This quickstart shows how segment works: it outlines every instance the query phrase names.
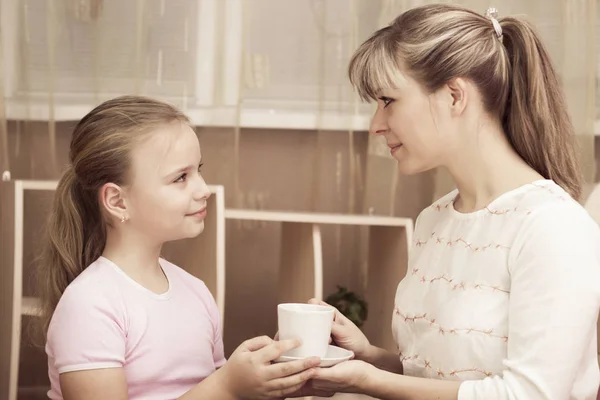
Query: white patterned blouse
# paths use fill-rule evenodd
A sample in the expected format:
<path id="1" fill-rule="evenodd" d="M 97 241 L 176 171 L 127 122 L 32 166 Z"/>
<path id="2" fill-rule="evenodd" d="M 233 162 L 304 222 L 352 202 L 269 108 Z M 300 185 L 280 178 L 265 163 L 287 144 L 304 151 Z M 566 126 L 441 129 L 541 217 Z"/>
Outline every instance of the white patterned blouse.
<path id="1" fill-rule="evenodd" d="M 459 400 L 476 399 L 595 399 L 600 381 L 597 353 L 596 323 L 600 307 L 600 229 L 584 209 L 553 181 L 544 180 L 529 184 L 500 196 L 483 210 L 466 214 L 457 212 L 453 206 L 458 191 L 453 191 L 423 211 L 417 220 L 407 276 L 398 285 L 393 320 L 393 331 L 406 375 L 430 378 L 460 380 Z"/>

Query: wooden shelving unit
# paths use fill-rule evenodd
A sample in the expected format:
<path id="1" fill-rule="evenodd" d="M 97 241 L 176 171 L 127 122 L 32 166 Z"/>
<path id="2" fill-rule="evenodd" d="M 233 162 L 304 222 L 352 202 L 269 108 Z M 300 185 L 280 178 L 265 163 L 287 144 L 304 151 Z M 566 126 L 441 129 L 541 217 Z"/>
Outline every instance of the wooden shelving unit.
<path id="1" fill-rule="evenodd" d="M 222 186 L 211 186 L 212 195 L 209 201 L 204 233 L 196 238 L 166 244 L 163 249 L 163 256 L 204 281 L 215 298 L 223 320 L 225 308 L 225 226 L 227 220 L 281 223 L 280 262 L 278 297 L 279 302 L 304 302 L 313 297 L 323 299 L 323 243 L 321 239 L 321 228 L 326 225 L 350 225 L 366 227 L 368 232 L 368 266 L 366 295 L 370 308 L 369 317 L 363 329 L 373 344 L 393 350 L 395 346 L 389 326 L 393 310 L 393 299 L 398 282 L 406 275 L 409 246 L 412 240 L 413 224 L 412 219 L 390 217 L 228 209 L 224 205 L 224 190 Z M 45 375 L 47 370 L 45 353 L 23 356 L 33 352 L 24 347 L 21 332 L 23 321 L 37 316 L 37 301 L 27 286 L 27 269 L 30 262 L 24 258 L 24 242 L 34 248 L 36 239 L 31 233 L 24 230 L 24 218 L 29 217 L 25 211 L 40 207 L 39 203 L 25 207 L 25 193 L 31 191 L 54 191 L 57 181 L 14 181 L 0 183 L 2 252 L 0 260 L 0 320 L 11 322 L 0 326 L 0 398 L 11 400 L 36 398 L 47 389 L 36 380 L 18 373 L 26 367 L 33 369 L 37 375 Z M 40 225 L 46 214 L 41 210 Z M 25 360 L 19 357 L 32 357 Z"/>
<path id="2" fill-rule="evenodd" d="M 281 252 L 278 292 L 278 302 L 304 302 L 313 297 L 323 299 L 323 282 L 322 247 L 320 226 L 325 225 L 344 225 L 367 226 L 369 231 L 368 258 L 368 277 L 366 297 L 369 303 L 369 317 L 364 326 L 364 331 L 373 344 L 392 350 L 396 347 L 389 327 L 393 310 L 393 301 L 398 283 L 406 274 L 409 247 L 412 241 L 413 221 L 407 218 L 373 216 L 244 210 L 238 209 L 225 209 L 225 218 L 233 220 L 247 220 L 282 223 Z"/>
<path id="3" fill-rule="evenodd" d="M 48 388 L 35 381 L 35 386 L 24 386 L 19 383 L 23 380 L 31 382 L 31 376 L 19 375 L 21 353 L 25 350 L 22 329 L 24 319 L 34 317 L 38 314 L 38 300 L 23 292 L 28 292 L 27 274 L 23 269 L 29 267 L 24 262 L 24 237 L 30 238 L 30 232 L 26 232 L 24 221 L 27 216 L 25 210 L 25 201 L 26 193 L 37 191 L 51 192 L 56 189 L 57 181 L 35 181 L 17 180 L 10 182 L 2 182 L 0 188 L 0 199 L 1 203 L 0 224 L 2 242 L 2 252 L 0 256 L 0 341 L 0 399 L 15 400 L 22 398 L 33 399 L 45 394 Z M 222 317 L 225 309 L 225 252 L 224 190 L 222 186 L 209 186 L 212 194 L 208 202 L 208 212 L 203 233 L 196 238 L 169 243 L 163 247 L 163 257 L 173 262 L 204 281 L 216 300 L 217 305 Z M 36 371 L 41 370 L 47 375 L 46 357 L 42 349 L 29 349 L 26 353 L 32 353 L 36 359 L 43 359 L 44 365 L 35 365 Z M 41 220 L 39 226 L 44 225 Z"/>

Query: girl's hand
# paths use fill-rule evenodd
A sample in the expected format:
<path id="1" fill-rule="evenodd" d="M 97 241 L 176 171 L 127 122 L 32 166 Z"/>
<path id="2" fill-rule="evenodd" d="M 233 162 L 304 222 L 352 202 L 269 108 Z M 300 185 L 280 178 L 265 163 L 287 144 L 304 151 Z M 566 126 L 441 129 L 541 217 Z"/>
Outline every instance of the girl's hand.
<path id="1" fill-rule="evenodd" d="M 315 372 L 314 368 L 320 364 L 320 359 L 316 357 L 308 358 L 301 360 L 273 364 L 272 362 L 286 352 L 301 345 L 297 340 L 276 341 L 264 336 L 251 339 L 243 343 L 236 349 L 227 362 L 219 371 L 222 375 L 223 383 L 233 398 L 258 400 L 280 398 L 301 389 L 305 382 L 313 377 Z"/>
<path id="2" fill-rule="evenodd" d="M 342 314 L 335 308 L 334 321 L 332 331 L 333 344 L 337 346 L 354 352 L 356 359 L 363 359 L 370 347 L 370 344 L 367 338 L 357 326 Z M 321 305 L 333 307 L 322 301 L 315 299 L 309 300 L 309 304 Z"/>

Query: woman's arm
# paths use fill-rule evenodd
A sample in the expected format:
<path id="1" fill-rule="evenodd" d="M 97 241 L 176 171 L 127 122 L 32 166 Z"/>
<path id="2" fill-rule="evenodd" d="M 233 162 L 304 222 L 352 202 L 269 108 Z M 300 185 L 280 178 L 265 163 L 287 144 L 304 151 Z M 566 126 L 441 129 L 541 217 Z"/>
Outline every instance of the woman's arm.
<path id="1" fill-rule="evenodd" d="M 318 369 L 315 385 L 319 389 L 363 393 L 380 399 L 421 399 L 456 400 L 495 399 L 499 400 L 520 399 L 550 400 L 571 398 L 576 378 L 579 396 L 594 396 L 598 387 L 598 372 L 595 352 L 596 324 L 600 303 L 600 233 L 597 226 L 583 211 L 566 204 L 534 211 L 524 225 L 512 248 L 508 267 L 511 276 L 507 352 L 502 373 L 480 380 L 471 380 L 460 383 L 395 375 L 357 361 L 340 364 L 330 369 Z"/>
<path id="2" fill-rule="evenodd" d="M 389 400 L 457 400 L 460 382 L 456 381 L 438 380 L 405 376 L 401 376 L 374 368 L 369 374 L 369 378 L 364 380 L 360 391 L 378 399 Z"/>
<path id="3" fill-rule="evenodd" d="M 394 374 L 403 374 L 403 366 L 399 356 L 384 349 L 374 346 L 370 345 L 360 359 L 382 370 L 390 372 Z"/>

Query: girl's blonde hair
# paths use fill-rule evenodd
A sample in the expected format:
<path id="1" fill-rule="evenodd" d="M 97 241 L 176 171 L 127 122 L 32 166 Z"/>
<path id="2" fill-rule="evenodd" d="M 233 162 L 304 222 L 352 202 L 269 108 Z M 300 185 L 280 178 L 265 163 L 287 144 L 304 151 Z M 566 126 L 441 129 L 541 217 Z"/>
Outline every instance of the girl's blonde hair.
<path id="1" fill-rule="evenodd" d="M 59 181 L 43 242 L 36 275 L 37 290 L 42 306 L 42 315 L 39 327 L 44 337 L 55 308 L 62 294 L 70 283 L 90 264 L 102 254 L 106 242 L 107 222 L 99 204 L 99 192 L 103 185 L 110 182 L 119 185 L 128 184 L 132 148 L 156 128 L 176 121 L 189 124 L 188 118 L 173 106 L 148 98 L 136 96 L 123 96 L 104 102 L 87 114 L 75 127 L 70 145 L 69 165 Z"/>
<path id="2" fill-rule="evenodd" d="M 349 65 L 349 79 L 364 100 L 375 99 L 381 89 L 401 87 L 403 80 L 409 75 L 430 92 L 434 92 L 452 79 L 458 77 L 467 78 L 476 84 L 482 96 L 485 109 L 501 122 L 509 141 L 519 156 L 546 179 L 552 179 L 574 198 L 579 199 L 582 183 L 573 125 L 569 116 L 559 81 L 548 54 L 533 26 L 524 20 L 513 17 L 498 18 L 503 35 L 498 35 L 490 19 L 460 6 L 445 4 L 437 4 L 418 7 L 404 12 L 389 25 L 374 33 L 354 54 Z"/>

